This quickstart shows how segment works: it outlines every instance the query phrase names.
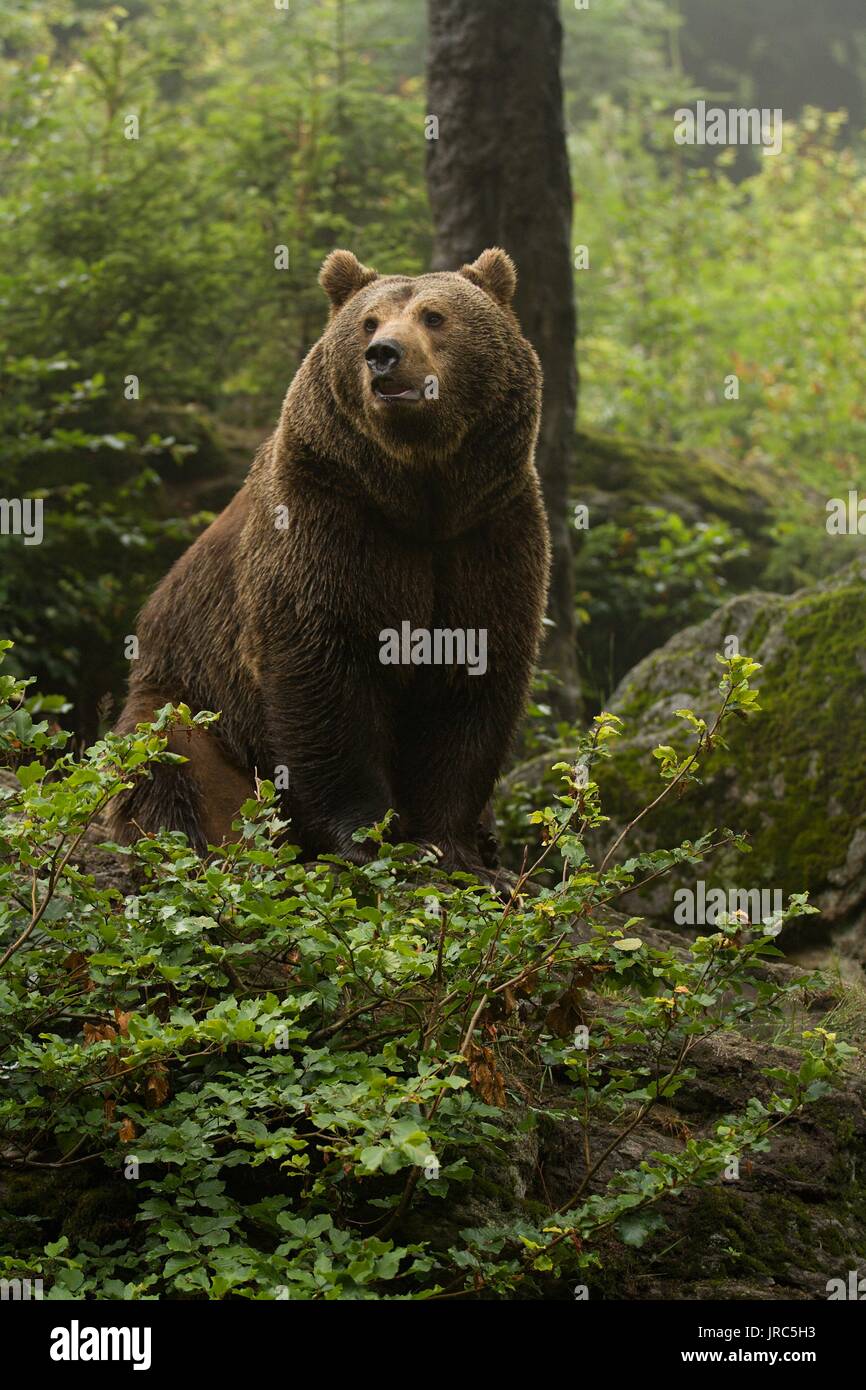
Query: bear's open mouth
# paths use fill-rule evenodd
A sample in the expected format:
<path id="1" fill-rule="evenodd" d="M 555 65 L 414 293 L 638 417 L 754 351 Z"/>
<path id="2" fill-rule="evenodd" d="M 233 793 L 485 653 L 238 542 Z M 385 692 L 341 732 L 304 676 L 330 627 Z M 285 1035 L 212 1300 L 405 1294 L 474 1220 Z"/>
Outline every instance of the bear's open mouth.
<path id="1" fill-rule="evenodd" d="M 372 391 L 375 398 L 384 404 L 401 403 L 413 403 L 421 400 L 421 392 L 416 388 L 401 388 L 393 382 L 385 382 L 380 379 L 372 382 Z"/>

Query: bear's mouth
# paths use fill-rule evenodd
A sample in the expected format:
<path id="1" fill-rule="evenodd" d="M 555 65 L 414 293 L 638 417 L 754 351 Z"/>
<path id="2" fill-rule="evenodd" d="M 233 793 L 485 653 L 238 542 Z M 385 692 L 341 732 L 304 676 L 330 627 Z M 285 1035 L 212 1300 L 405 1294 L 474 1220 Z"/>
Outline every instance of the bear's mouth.
<path id="1" fill-rule="evenodd" d="M 377 402 L 386 405 L 412 403 L 418 403 L 421 398 L 421 392 L 416 388 L 401 388 L 398 383 L 377 379 L 372 382 L 372 393 Z"/>

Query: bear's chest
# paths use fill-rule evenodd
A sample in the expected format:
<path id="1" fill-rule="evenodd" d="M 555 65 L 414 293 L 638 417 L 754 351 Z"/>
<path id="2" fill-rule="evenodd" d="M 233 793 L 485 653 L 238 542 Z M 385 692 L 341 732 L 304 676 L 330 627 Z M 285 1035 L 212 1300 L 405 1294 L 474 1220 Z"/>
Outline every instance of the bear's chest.
<path id="1" fill-rule="evenodd" d="M 408 622 L 413 628 L 462 627 L 476 624 L 484 614 L 491 620 L 499 604 L 499 595 L 507 585 L 507 572 L 502 560 L 480 535 L 473 535 L 426 546 L 406 545 L 394 540 L 370 545 L 359 559 L 357 574 L 358 621 L 362 624 L 397 626 Z"/>
<path id="2" fill-rule="evenodd" d="M 431 671 L 452 679 L 465 669 L 482 669 L 484 646 L 507 630 L 516 600 L 514 555 L 502 528 L 491 522 L 459 536 L 427 542 L 374 523 L 361 513 L 352 520 L 343 513 L 334 527 L 320 527 L 315 550 L 308 549 L 304 581 L 295 592 L 294 604 L 299 620 L 296 637 L 305 642 L 314 631 L 317 642 L 342 651 L 346 660 L 403 685 L 428 678 Z"/>

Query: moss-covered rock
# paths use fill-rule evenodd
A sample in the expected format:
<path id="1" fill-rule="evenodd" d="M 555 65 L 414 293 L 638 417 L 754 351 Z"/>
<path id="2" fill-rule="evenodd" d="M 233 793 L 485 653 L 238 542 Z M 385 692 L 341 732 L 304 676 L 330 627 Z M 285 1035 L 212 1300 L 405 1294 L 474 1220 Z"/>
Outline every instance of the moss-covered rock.
<path id="1" fill-rule="evenodd" d="M 106 1244 L 122 1236 L 129 1237 L 135 1230 L 136 1206 L 132 1183 L 124 1181 L 121 1176 L 109 1177 L 103 1172 L 71 1167 L 61 1169 L 32 1167 L 22 1170 L 6 1167 L 0 1176 L 0 1253 L 10 1255 L 16 1250 L 36 1248 L 65 1235 L 74 1249 L 83 1241 Z"/>
<path id="2" fill-rule="evenodd" d="M 583 503 L 587 513 L 575 511 L 575 584 L 577 609 L 581 619 L 578 644 L 583 689 L 591 712 L 606 703 L 612 690 L 633 665 L 685 626 L 701 621 L 730 595 L 751 587 L 794 588 L 794 584 L 767 580 L 766 571 L 773 549 L 770 537 L 774 502 L 780 494 L 776 479 L 753 469 L 748 474 L 720 455 L 647 445 L 627 438 L 583 431 L 577 434 L 571 499 L 576 508 Z"/>
<path id="3" fill-rule="evenodd" d="M 866 1275 L 866 1191 L 862 1160 L 866 1138 L 866 1073 L 857 1057 L 839 1086 L 777 1127 L 768 1150 L 758 1151 L 710 1184 L 683 1189 L 654 1208 L 664 1224 L 638 1249 L 625 1243 L 615 1228 L 602 1237 L 597 1249 L 602 1261 L 585 1275 L 590 1300 L 718 1299 L 723 1300 L 827 1299 L 829 1281 Z M 765 1070 L 797 1066 L 799 1031 L 825 1022 L 829 995 L 806 991 L 800 1008 L 772 1040 L 747 1024 L 702 1039 L 691 1056 L 692 1073 L 671 1103 L 653 1107 L 642 1123 L 626 1134 L 623 1121 L 596 1119 L 589 1140 L 593 1157 L 611 1150 L 588 1188 L 591 1193 L 603 1193 L 618 1172 L 681 1153 L 690 1141 L 710 1138 L 723 1117 L 744 1111 L 753 1097 L 767 1104 L 774 1087 Z M 585 1175 L 585 1154 L 580 1116 L 569 1113 L 575 1103 L 568 1083 L 554 1075 L 545 1086 L 545 1110 L 531 1129 L 517 1133 L 504 1158 L 476 1157 L 476 1177 L 465 1192 L 455 1191 L 446 1209 L 422 1199 L 405 1234 L 444 1247 L 461 1228 L 512 1218 L 516 1209 L 532 1216 L 568 1201 Z M 856 1012 L 839 1025 L 840 1036 L 857 1045 L 864 1025 L 863 993 L 839 987 L 838 993 Z M 643 926 L 640 934 L 648 944 L 677 951 L 682 939 L 676 934 Z M 549 1285 L 526 1296 L 573 1301 L 572 1286 Z M 791 981 L 799 972 L 784 962 L 767 962 L 767 979 Z M 582 1001 L 589 1017 L 605 1012 L 603 998 L 586 989 Z M 523 1078 L 531 1092 L 534 1078 Z"/>
<path id="4" fill-rule="evenodd" d="M 599 776 L 605 808 L 620 826 L 661 789 L 652 751 L 659 743 L 688 748 L 687 728 L 672 712 L 685 705 L 710 720 L 719 704 L 717 652 L 730 651 L 735 637 L 739 652 L 759 660 L 760 713 L 728 730 L 729 751 L 718 748 L 704 762 L 702 785 L 681 799 L 671 798 L 643 820 L 627 841 L 633 848 L 666 847 L 722 826 L 749 833 L 752 853 L 746 856 L 729 848 L 698 874 L 710 886 L 780 890 L 783 895 L 808 889 L 825 926 L 848 932 L 847 942 L 866 964 L 866 738 L 866 558 L 827 581 L 787 596 L 752 592 L 733 598 L 703 623 L 682 632 L 635 667 L 614 693 L 609 707 L 625 721 L 625 734 L 612 763 L 602 765 Z M 658 919 L 672 918 L 672 884 L 645 889 L 636 905 Z"/>
<path id="5" fill-rule="evenodd" d="M 675 512 L 691 523 L 712 518 L 723 520 L 761 546 L 779 484 L 769 474 L 745 473 L 743 469 L 720 454 L 654 446 L 623 436 L 583 430 L 575 434 L 573 502 L 589 505 L 591 524 L 621 517 L 632 508 L 650 504 Z"/>

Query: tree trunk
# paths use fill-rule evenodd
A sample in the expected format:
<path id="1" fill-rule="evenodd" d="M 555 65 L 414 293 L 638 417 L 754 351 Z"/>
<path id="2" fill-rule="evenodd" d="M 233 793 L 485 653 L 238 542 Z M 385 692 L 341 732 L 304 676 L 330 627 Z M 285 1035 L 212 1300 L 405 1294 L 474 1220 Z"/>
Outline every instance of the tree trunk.
<path id="1" fill-rule="evenodd" d="M 515 307 L 524 331 L 539 355 L 544 373 L 543 413 L 537 456 L 552 534 L 553 562 L 549 615 L 553 620 L 542 659 L 562 683 L 552 698 L 559 714 L 573 719 L 579 712 L 570 513 L 568 489 L 577 396 L 575 356 L 576 318 L 573 290 L 571 238 L 572 194 L 565 136 L 560 72 L 561 30 L 557 0 L 429 0 L 428 111 L 439 120 L 438 138 L 428 142 L 428 186 L 435 227 L 434 269 L 455 269 L 493 244 L 505 248 L 515 261 L 519 278 Z"/>

